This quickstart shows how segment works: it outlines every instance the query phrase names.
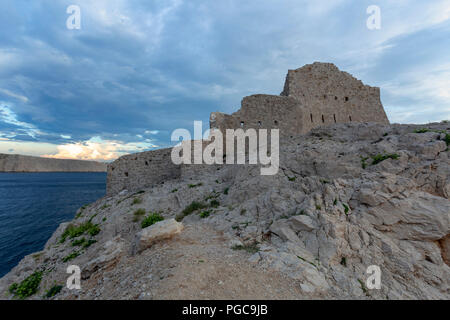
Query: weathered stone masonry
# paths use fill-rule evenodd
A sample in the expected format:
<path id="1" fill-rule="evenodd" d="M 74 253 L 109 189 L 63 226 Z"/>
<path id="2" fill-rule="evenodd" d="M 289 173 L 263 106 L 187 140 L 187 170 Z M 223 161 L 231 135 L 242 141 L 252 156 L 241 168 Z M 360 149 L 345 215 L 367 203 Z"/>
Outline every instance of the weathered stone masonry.
<path id="1" fill-rule="evenodd" d="M 242 100 L 241 109 L 230 115 L 218 112 L 211 113 L 210 120 L 210 127 L 220 129 L 224 134 L 226 129 L 249 128 L 264 128 L 268 129 L 279 128 L 281 136 L 304 134 L 316 127 L 337 123 L 358 122 L 375 122 L 388 124 L 389 122 L 380 100 L 380 92 L 379 88 L 367 86 L 348 73 L 342 72 L 333 64 L 316 62 L 298 69 L 288 71 L 283 92 L 279 96 L 259 94 L 246 97 Z M 214 166 L 198 165 L 174 165 L 171 160 L 171 148 L 123 156 L 109 165 L 107 172 L 107 195 L 113 195 L 123 190 L 134 191 L 160 183 L 170 179 L 193 176 L 199 170 L 207 170 Z"/>
<path id="2" fill-rule="evenodd" d="M 365 122 L 389 123 L 388 119 L 380 100 L 380 92 L 379 88 L 365 85 L 348 73 L 342 72 L 332 63 L 316 63 L 294 70 L 289 70 L 286 79 L 284 89 L 280 96 L 266 95 L 252 95 L 243 99 L 241 109 L 230 115 L 217 112 L 212 113 L 210 119 L 210 127 L 222 130 L 235 128 L 279 128 L 282 136 L 307 133 L 313 128 L 334 123 Z"/>

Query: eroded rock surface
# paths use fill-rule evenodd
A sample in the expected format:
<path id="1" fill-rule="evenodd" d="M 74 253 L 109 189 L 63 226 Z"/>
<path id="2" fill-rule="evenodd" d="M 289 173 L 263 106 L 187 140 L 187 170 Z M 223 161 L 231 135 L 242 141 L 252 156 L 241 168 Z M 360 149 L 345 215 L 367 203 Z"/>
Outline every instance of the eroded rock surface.
<path id="1" fill-rule="evenodd" d="M 18 283 L 37 270 L 45 270 L 38 292 L 29 298 L 38 299 L 55 283 L 64 285 L 68 276 L 66 269 L 71 263 L 82 268 L 82 290 L 64 289 L 52 299 L 91 299 L 244 298 L 303 299 L 316 298 L 339 299 L 450 299 L 449 239 L 450 231 L 450 154 L 448 147 L 449 123 L 418 125 L 342 124 L 314 129 L 311 133 L 282 139 L 280 150 L 280 170 L 275 176 L 260 176 L 260 167 L 253 165 L 223 165 L 208 171 L 196 170 L 196 175 L 184 176 L 135 193 L 124 191 L 114 196 L 101 199 L 80 211 L 71 224 L 77 226 L 90 222 L 101 230 L 97 234 L 86 233 L 60 241 L 69 223 L 62 224 L 41 252 L 26 257 L 8 274 L 0 280 L 1 298 L 12 299 L 6 292 L 12 283 Z M 147 214 L 158 212 L 165 218 L 163 225 L 172 226 L 174 235 L 148 245 L 147 236 L 157 225 L 142 230 L 140 221 L 143 217 L 134 213 L 138 209 L 145 209 Z M 367 268 L 375 264 L 381 268 L 381 290 L 368 289 L 365 284 L 368 277 Z M 142 239 L 141 249 L 132 254 L 136 239 Z M 84 237 L 89 246 L 72 244 Z M 68 261 L 63 260 L 75 251 L 79 254 Z M 175 217 L 185 226 L 183 230 L 173 221 Z M 198 205 L 186 210 L 195 201 Z"/>

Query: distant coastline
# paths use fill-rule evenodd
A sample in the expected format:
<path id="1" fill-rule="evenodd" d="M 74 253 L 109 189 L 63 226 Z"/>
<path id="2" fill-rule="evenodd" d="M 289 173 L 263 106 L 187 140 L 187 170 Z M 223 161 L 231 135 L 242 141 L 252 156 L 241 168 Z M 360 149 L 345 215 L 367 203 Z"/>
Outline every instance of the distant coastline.
<path id="1" fill-rule="evenodd" d="M 14 173 L 27 172 L 106 172 L 108 164 L 99 162 L 82 160 L 62 159 L 58 159 L 37 157 L 14 154 L 0 154 L 0 172 Z"/>

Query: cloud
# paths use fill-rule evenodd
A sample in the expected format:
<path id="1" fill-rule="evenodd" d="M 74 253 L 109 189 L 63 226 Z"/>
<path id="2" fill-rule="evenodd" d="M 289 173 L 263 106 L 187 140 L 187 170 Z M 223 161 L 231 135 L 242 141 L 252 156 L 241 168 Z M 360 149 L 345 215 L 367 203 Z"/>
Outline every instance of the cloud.
<path id="1" fill-rule="evenodd" d="M 448 73 L 445 60 L 450 54 L 450 0 L 423 1 L 419 0 L 377 0 L 382 16 L 382 30 L 371 31 L 366 28 L 366 8 L 374 2 L 344 0 L 328 1 L 286 0 L 281 2 L 270 0 L 186 1 L 108 0 L 76 0 L 81 9 L 81 30 L 66 29 L 67 8 L 73 1 L 37 0 L 29 3 L 13 2 L 0 12 L 0 28 L 5 31 L 0 36 L 0 96 L 0 140 L 8 139 L 22 146 L 17 152 L 25 151 L 25 146 L 32 148 L 31 152 L 43 154 L 107 159 L 124 153 L 171 145 L 170 134 L 175 128 L 191 128 L 193 120 L 202 120 L 207 123 L 211 111 L 233 112 L 239 108 L 242 97 L 257 93 L 280 94 L 287 71 L 315 61 L 330 61 L 369 84 L 380 86 L 384 105 L 393 121 L 408 122 L 445 117 L 448 113 Z M 29 140 L 46 144 L 45 152 Z M 102 142 L 91 141 L 92 137 L 100 137 Z"/>
<path id="2" fill-rule="evenodd" d="M 113 160 L 124 154 L 152 149 L 158 147 L 150 142 L 144 142 L 124 143 L 119 141 L 109 140 L 105 141 L 99 137 L 94 137 L 86 142 L 78 142 L 59 145 L 57 147 L 57 153 L 43 155 L 43 157 L 51 158 L 68 159 L 90 160 L 109 161 Z"/>
<path id="3" fill-rule="evenodd" d="M 19 121 L 17 115 L 13 112 L 11 108 L 4 103 L 0 101 L 0 123 L 3 122 L 3 123 L 12 125 L 15 128 L 14 133 L 9 133 L 9 137 L 11 138 L 22 133 L 24 133 L 30 137 L 35 138 L 39 135 L 44 133 L 41 131 L 32 124 L 23 121 Z"/>
<path id="4" fill-rule="evenodd" d="M 14 93 L 6 89 L 4 89 L 0 88 L 0 93 L 2 93 L 6 95 L 20 100 L 25 103 L 26 103 L 30 100 L 27 97 Z"/>

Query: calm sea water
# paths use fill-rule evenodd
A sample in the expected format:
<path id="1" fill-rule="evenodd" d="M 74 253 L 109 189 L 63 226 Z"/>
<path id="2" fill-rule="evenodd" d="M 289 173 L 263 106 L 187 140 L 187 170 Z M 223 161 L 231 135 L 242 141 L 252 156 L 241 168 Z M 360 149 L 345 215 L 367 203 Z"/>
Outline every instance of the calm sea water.
<path id="1" fill-rule="evenodd" d="M 106 173 L 0 173 L 0 277 L 7 273 L 25 256 L 36 251 L 42 250 L 46 242 L 57 228 L 60 223 L 73 219 L 77 209 L 104 196 L 106 187 Z"/>

